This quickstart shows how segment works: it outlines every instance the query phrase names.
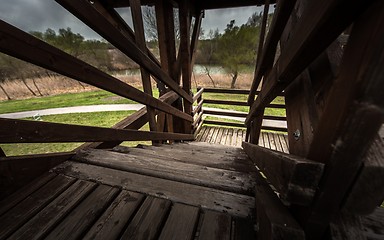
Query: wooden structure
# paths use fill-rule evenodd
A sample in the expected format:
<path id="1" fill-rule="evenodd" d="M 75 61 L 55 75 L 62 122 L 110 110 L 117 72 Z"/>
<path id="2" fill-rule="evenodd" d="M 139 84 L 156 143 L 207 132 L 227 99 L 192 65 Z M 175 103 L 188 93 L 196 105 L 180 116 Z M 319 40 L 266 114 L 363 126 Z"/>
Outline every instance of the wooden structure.
<path id="1" fill-rule="evenodd" d="M 379 0 L 282 0 L 276 1 L 273 19 L 267 32 L 267 14 L 273 1 L 225 0 L 221 1 L 207 0 L 55 0 L 121 51 L 140 65 L 144 91 L 139 90 L 100 70 L 0 20 L 0 51 L 15 57 L 141 103 L 147 106 L 109 129 L 103 128 L 0 118 L 0 143 L 88 142 L 72 152 L 14 157 L 9 157 L 0 149 L 1 202 L 0 207 L 0 239 L 65 238 L 156 239 L 265 239 L 383 239 L 383 208 L 378 207 L 384 199 L 384 146 L 382 130 L 384 111 L 384 2 Z M 243 139 L 242 149 L 219 146 L 206 143 L 177 143 L 173 142 L 201 140 L 212 131 L 209 141 L 221 141 L 229 129 L 207 128 L 204 124 L 226 124 L 215 121 L 201 121 L 206 101 L 202 97 L 203 89 L 193 96 L 191 90 L 191 72 L 201 24 L 206 9 L 256 5 L 264 5 L 264 14 L 254 77 L 247 104 L 250 108 L 244 123 L 232 126 L 245 127 L 246 132 L 237 130 L 236 142 Z M 160 61 L 146 48 L 140 5 L 155 5 L 159 38 Z M 270 142 L 276 136 L 262 133 L 264 119 L 287 121 L 288 144 L 279 148 Z M 286 117 L 265 116 L 264 111 L 282 93 L 285 98 Z M 126 149 L 118 146 L 122 141 L 151 140 L 156 146 Z M 116 8 L 127 6 L 131 8 L 134 30 L 117 13 Z M 176 49 L 174 30 L 174 7 L 178 10 L 180 26 L 180 48 Z M 161 95 L 158 99 L 153 97 L 150 75 L 160 84 Z M 214 104 L 246 104 L 241 102 L 215 101 Z M 138 131 L 147 122 L 151 131 Z M 157 146 L 166 141 L 175 144 Z M 223 115 L 211 110 L 210 114 Z M 228 116 L 240 115 L 232 112 Z"/>

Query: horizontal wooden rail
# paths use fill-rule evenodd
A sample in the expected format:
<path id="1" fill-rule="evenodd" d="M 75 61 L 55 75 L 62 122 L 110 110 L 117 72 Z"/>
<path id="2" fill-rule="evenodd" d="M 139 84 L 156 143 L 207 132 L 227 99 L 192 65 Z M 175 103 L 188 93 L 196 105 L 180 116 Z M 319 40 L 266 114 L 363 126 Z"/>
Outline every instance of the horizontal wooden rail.
<path id="1" fill-rule="evenodd" d="M 194 109 L 192 113 L 194 115 L 202 110 L 202 107 L 204 103 L 204 99 L 202 99 Z"/>
<path id="2" fill-rule="evenodd" d="M 219 100 L 208 99 L 204 99 L 204 103 L 209 104 L 217 104 L 226 105 L 243 106 L 248 106 L 248 104 L 246 102 L 238 101 Z"/>
<path id="3" fill-rule="evenodd" d="M 192 103 L 192 97 L 185 91 L 168 75 L 154 62 L 143 52 L 139 48 L 132 40 L 128 38 L 115 26 L 104 17 L 103 13 L 98 11 L 89 0 L 84 0 L 72 1 L 68 0 L 56 0 L 56 1 L 103 37 L 128 56 L 143 67 L 155 77 L 177 93 L 188 102 Z"/>
<path id="4" fill-rule="evenodd" d="M 241 145 L 247 154 L 267 177 L 268 181 L 270 181 L 280 194 L 283 199 L 291 203 L 302 205 L 306 205 L 310 204 L 314 196 L 323 172 L 324 164 L 280 152 L 275 151 L 245 142 Z"/>
<path id="5" fill-rule="evenodd" d="M 306 67 L 338 37 L 343 30 L 350 25 L 354 18 L 372 3 L 371 1 L 357 0 L 352 2 L 347 0 L 340 0 L 338 1 L 330 0 L 324 1 L 315 1 L 308 5 L 308 9 L 302 16 L 301 20 L 295 28 L 296 32 L 292 33 L 290 38 L 287 43 L 285 49 L 290 49 L 281 53 L 279 59 L 275 64 L 269 75 L 266 77 L 263 89 L 258 96 L 255 102 L 253 103 L 246 121 L 247 126 L 249 126 L 254 117 L 292 82 Z M 343 9 L 348 9 L 342 19 L 340 17 L 340 11 Z"/>
<path id="6" fill-rule="evenodd" d="M 185 113 L 127 84 L 72 56 L 16 28 L 3 21 L 0 20 L 0 32 L 2 40 L 0 43 L 0 51 L 15 57 L 29 62 L 72 78 L 108 91 L 133 100 L 181 118 L 191 122 L 193 121 L 192 117 Z"/>
<path id="7" fill-rule="evenodd" d="M 202 95 L 205 90 L 205 88 L 201 88 L 193 97 L 193 102 L 197 101 Z"/>
<path id="8" fill-rule="evenodd" d="M 148 121 L 147 109 L 144 105 L 144 107 L 127 117 L 113 126 L 111 127 L 114 129 L 128 129 L 137 130 L 144 126 Z M 106 142 L 98 142 L 86 143 L 74 150 L 76 151 L 87 148 L 93 148 L 100 149 L 113 148 L 123 142 L 121 141 L 110 141 Z M 173 92 L 167 92 L 158 99 L 168 104 L 172 104 L 174 102 L 179 98 L 177 94 Z M 155 111 L 156 116 L 160 112 Z"/>
<path id="9" fill-rule="evenodd" d="M 204 114 L 216 115 L 221 116 L 225 116 L 238 117 L 245 118 L 247 115 L 247 113 L 231 111 L 226 111 L 212 110 L 208 110 L 204 109 Z"/>
<path id="10" fill-rule="evenodd" d="M 194 140 L 193 135 L 189 134 L 168 133 L 156 132 L 151 132 L 132 130 L 113 129 L 98 127 L 83 126 L 66 124 L 42 122 L 38 121 L 17 120 L 0 118 L 0 143 L 42 143 L 65 142 L 89 142 L 112 141 L 147 141 L 168 140 Z"/>
<path id="11" fill-rule="evenodd" d="M 204 88 L 204 92 L 207 93 L 220 93 L 233 94 L 244 95 L 248 95 L 250 92 L 250 90 L 242 89 L 231 89 L 213 88 Z M 283 92 L 278 95 L 279 96 L 284 97 L 284 92 Z M 260 92 L 261 91 L 256 91 L 255 94 L 259 94 Z"/>
<path id="12" fill-rule="evenodd" d="M 245 125 L 242 123 L 226 122 L 222 121 L 208 120 L 204 120 L 204 123 L 207 124 L 218 125 L 225 126 L 229 126 L 236 127 L 245 128 Z"/>

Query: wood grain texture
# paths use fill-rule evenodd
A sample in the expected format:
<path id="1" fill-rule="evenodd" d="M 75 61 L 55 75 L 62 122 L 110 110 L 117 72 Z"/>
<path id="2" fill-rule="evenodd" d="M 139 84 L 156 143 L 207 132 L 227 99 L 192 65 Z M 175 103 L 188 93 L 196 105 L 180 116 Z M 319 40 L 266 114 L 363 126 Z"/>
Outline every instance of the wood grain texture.
<path id="1" fill-rule="evenodd" d="M 2 177 L 3 181 L 0 182 L 0 199 L 5 196 L 8 196 L 9 194 L 14 192 L 23 186 L 29 183 L 36 178 L 47 172 L 48 170 L 57 165 L 72 157 L 75 154 L 72 152 L 67 152 L 65 153 L 56 153 L 46 154 L 28 155 L 22 156 L 4 157 L 0 157 L 0 174 Z"/>
<path id="2" fill-rule="evenodd" d="M 263 177 L 258 173 L 257 176 L 256 197 L 256 204 L 257 218 L 259 226 L 258 239 L 305 239 L 305 235 L 303 231 L 300 226 L 292 216 L 287 207 L 283 205 L 281 201 L 273 191 Z"/>
<path id="3" fill-rule="evenodd" d="M 182 204 L 177 203 L 172 206 L 171 211 L 163 228 L 159 237 L 160 240 L 192 240 L 194 237 L 195 229 L 198 222 L 199 212 L 199 208 Z"/>
<path id="4" fill-rule="evenodd" d="M 0 229 L 0 239 L 5 239 L 15 231 L 21 227 L 26 221 L 37 213 L 66 189 L 76 180 L 70 177 L 62 176 L 57 176 L 49 182 L 46 185 L 27 197 L 14 208 L 5 213 L 0 219 L 0 225 L 2 226 Z"/>
<path id="5" fill-rule="evenodd" d="M 163 199 L 155 198 L 151 197 L 147 197 L 137 213 L 123 234 L 121 238 L 124 239 L 146 239 L 150 240 L 152 239 L 156 239 L 161 229 L 164 220 L 169 210 L 171 203 L 170 201 Z"/>
<path id="6" fill-rule="evenodd" d="M 77 239 L 84 235 L 85 231 L 91 227 L 96 220 L 115 197 L 118 193 L 118 189 L 108 186 L 103 185 L 99 185 L 95 190 L 84 199 L 73 211 L 70 215 L 69 215 L 47 235 L 46 239 Z"/>
<path id="7" fill-rule="evenodd" d="M 96 187 L 95 183 L 88 182 L 79 180 L 70 186 L 70 187 L 55 199 L 20 228 L 9 238 L 14 239 L 40 239 L 45 237 L 59 222 L 65 218 L 68 213 L 78 204 Z"/>
<path id="8" fill-rule="evenodd" d="M 266 175 L 268 179 L 281 195 L 283 199 L 291 203 L 302 205 L 306 205 L 310 204 L 314 196 L 323 172 L 324 165 L 320 163 L 315 162 L 299 157 L 263 148 L 249 143 L 243 142 L 243 147 L 248 156 L 252 159 L 262 172 Z"/>
<path id="9" fill-rule="evenodd" d="M 210 211 L 205 211 L 203 217 L 202 224 L 199 235 L 199 240 L 230 240 L 231 238 L 231 228 L 232 226 L 231 217 L 227 215 L 221 213 Z"/>
<path id="10" fill-rule="evenodd" d="M 127 191 L 123 190 L 115 199 L 96 222 L 93 225 L 88 231 L 86 235 L 81 239 L 91 239 L 95 240 L 97 239 L 101 240 L 108 239 L 118 239 L 121 234 L 128 223 L 134 215 L 137 209 L 143 201 L 144 197 L 142 194 Z"/>
<path id="11" fill-rule="evenodd" d="M 53 173 L 46 173 L 32 181 L 28 185 L 23 187 L 16 192 L 6 198 L 1 200 L 0 203 L 0 216 L 4 214 L 6 212 L 26 198 L 31 194 L 40 188 L 49 181 L 57 175 Z"/>
<path id="12" fill-rule="evenodd" d="M 96 166 L 73 162 L 66 162 L 56 167 L 54 171 L 78 178 L 89 180 L 96 180 L 104 184 L 115 186 L 119 186 L 126 190 L 143 192 L 153 196 L 164 198 L 177 202 L 182 202 L 186 204 L 219 211 L 226 212 L 232 215 L 245 217 L 252 213 L 255 198 L 247 196 L 214 189 L 183 183 L 147 176 Z"/>
<path id="13" fill-rule="evenodd" d="M 250 175 L 245 175 L 239 172 L 213 168 L 169 160 L 163 160 L 156 157 L 152 158 L 145 156 L 125 154 L 100 150 L 89 150 L 78 153 L 75 158 L 78 161 L 94 165 L 130 172 L 166 179 L 187 183 L 238 193 L 249 195 L 253 195 L 254 178 Z"/>
<path id="14" fill-rule="evenodd" d="M 384 178 L 383 180 L 384 172 L 384 140 L 377 136 L 374 142 L 371 146 L 366 155 L 362 166 L 357 178 L 345 201 L 344 209 L 349 212 L 361 215 L 367 215 L 373 212 L 376 208 L 376 207 L 381 205 L 384 200 Z"/>

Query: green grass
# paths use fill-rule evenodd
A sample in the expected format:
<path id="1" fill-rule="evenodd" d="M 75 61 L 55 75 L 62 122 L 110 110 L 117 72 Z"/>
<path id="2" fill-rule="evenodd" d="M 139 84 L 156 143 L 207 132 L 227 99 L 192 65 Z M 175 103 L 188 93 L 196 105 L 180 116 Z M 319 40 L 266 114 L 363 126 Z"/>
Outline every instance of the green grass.
<path id="1" fill-rule="evenodd" d="M 120 97 L 106 91 L 98 90 L 98 91 L 75 93 L 70 93 L 44 97 L 39 97 L 21 100 L 0 101 L 0 113 L 7 113 L 64 107 L 106 104 L 122 104 L 135 103 L 134 101 Z M 94 113 L 84 113 L 68 114 L 45 116 L 42 117 L 43 121 L 61 123 L 92 126 L 110 127 L 133 112 L 119 111 L 118 112 Z M 8 156 L 42 153 L 70 151 L 83 143 L 49 143 L 47 144 L 1 144 L 0 146 Z M 235 95 L 212 93 L 204 93 L 202 98 L 209 99 L 243 101 L 247 101 L 247 95 Z M 245 106 L 235 106 L 221 105 L 205 104 L 204 107 L 213 107 L 245 112 L 248 112 L 249 107 Z M 274 109 L 266 108 L 265 115 L 281 116 L 285 116 L 285 109 Z M 123 145 L 130 146 L 135 146 L 138 144 L 150 144 L 145 140 L 144 142 L 124 142 Z M 272 103 L 282 104 L 285 100 L 281 97 L 277 97 Z M 153 90 L 155 96 L 158 97 L 158 89 Z M 234 121 L 219 118 L 220 121 Z M 147 124 L 142 130 L 148 130 Z M 210 117 L 208 119 L 215 119 Z"/>
<path id="2" fill-rule="evenodd" d="M 103 90 L 96 91 L 77 93 L 70 93 L 57 95 L 53 96 L 39 97 L 21 100 L 0 101 L 0 114 L 5 113 L 19 112 L 24 111 L 39 110 L 44 109 L 65 107 L 80 106 L 90 105 L 109 104 L 126 104 L 137 103 L 133 101 L 116 95 Z M 158 91 L 154 89 L 154 95 L 158 97 Z"/>
<path id="3" fill-rule="evenodd" d="M 107 112 L 85 113 L 66 114 L 58 115 L 43 116 L 41 120 L 48 122 L 64 123 L 71 124 L 91 126 L 108 127 L 112 126 L 134 112 L 135 111 L 117 111 L 115 112 Z M 3 149 L 7 156 L 13 156 L 22 155 L 43 153 L 60 152 L 70 151 L 81 145 L 82 143 L 25 143 L 21 144 L 0 144 L 0 147 Z M 129 146 L 135 146 L 140 143 L 141 144 L 147 144 L 149 142 L 141 141 L 139 142 L 126 142 L 122 145 Z M 148 130 L 148 126 L 144 126 L 142 130 Z"/>

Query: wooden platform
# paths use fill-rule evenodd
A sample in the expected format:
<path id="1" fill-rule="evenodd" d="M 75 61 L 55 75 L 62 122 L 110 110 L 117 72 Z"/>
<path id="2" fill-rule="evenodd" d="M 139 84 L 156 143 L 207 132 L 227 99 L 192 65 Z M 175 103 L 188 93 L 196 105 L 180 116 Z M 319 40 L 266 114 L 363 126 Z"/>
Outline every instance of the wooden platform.
<path id="1" fill-rule="evenodd" d="M 255 181 L 255 168 L 241 148 L 197 142 L 156 146 L 145 146 L 138 148 L 117 147 L 113 151 L 101 150 L 89 150 L 81 152 L 70 161 L 65 162 L 31 184 L 0 203 L 0 239 L 121 239 L 255 239 L 254 209 L 255 205 L 254 191 Z"/>
<path id="2" fill-rule="evenodd" d="M 196 137 L 196 141 L 220 144 L 230 146 L 241 147 L 242 141 L 245 141 L 246 135 L 246 130 L 239 128 L 227 128 L 221 127 L 203 126 L 199 133 L 198 133 Z M 283 133 L 279 133 L 262 131 L 260 137 L 259 141 L 259 145 L 263 147 L 287 153 L 289 153 L 288 142 L 288 136 Z"/>

